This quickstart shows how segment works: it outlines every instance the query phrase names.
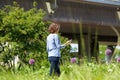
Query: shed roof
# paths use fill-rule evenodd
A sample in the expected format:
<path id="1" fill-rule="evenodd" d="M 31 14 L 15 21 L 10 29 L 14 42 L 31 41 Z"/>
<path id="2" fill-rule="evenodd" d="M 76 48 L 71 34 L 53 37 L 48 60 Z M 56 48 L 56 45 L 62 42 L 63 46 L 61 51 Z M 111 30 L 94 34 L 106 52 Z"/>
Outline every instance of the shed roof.
<path id="1" fill-rule="evenodd" d="M 107 6 L 116 7 L 120 7 L 120 0 L 61 0 L 64 1 L 71 2 L 84 3 L 91 4 L 100 5 Z"/>
<path id="2" fill-rule="evenodd" d="M 117 13 L 117 9 L 115 7 L 103 6 L 89 4 L 81 3 L 65 2 L 60 2 L 59 4 L 58 2 L 58 7 L 55 12 L 55 13 L 46 17 L 47 21 L 48 20 L 59 22 L 61 23 L 61 32 L 64 33 L 73 33 L 80 34 L 80 28 L 79 24 L 82 23 L 83 28 L 83 32 L 86 33 L 90 32 L 89 31 L 90 28 L 91 32 L 93 35 L 96 34 L 96 28 L 98 31 L 99 35 L 108 36 L 117 36 L 113 29 L 109 26 L 114 26 L 120 33 L 120 19 L 118 14 Z"/>
<path id="3" fill-rule="evenodd" d="M 115 8 L 103 6 L 92 5 L 88 4 L 90 5 L 87 4 L 77 3 L 68 2 L 70 3 L 66 2 L 62 2 L 64 3 L 60 3 L 59 2 L 58 7 L 55 12 L 55 13 L 46 17 L 48 21 L 50 18 L 50 20 L 64 22 L 78 23 L 82 22 L 83 23 L 94 24 L 101 25 L 105 25 L 110 26 L 108 25 L 118 26 L 120 25 L 120 21 L 119 16 L 120 14 L 117 13 L 117 9 Z"/>

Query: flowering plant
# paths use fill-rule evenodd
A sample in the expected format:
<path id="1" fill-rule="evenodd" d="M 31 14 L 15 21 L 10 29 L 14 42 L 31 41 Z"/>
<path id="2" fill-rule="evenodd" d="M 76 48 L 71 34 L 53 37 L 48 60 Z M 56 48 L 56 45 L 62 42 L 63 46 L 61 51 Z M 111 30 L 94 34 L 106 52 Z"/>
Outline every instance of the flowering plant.
<path id="1" fill-rule="evenodd" d="M 120 62 L 120 57 L 118 57 L 117 60 L 117 62 Z"/>
<path id="2" fill-rule="evenodd" d="M 74 57 L 75 58 L 71 58 L 71 63 L 75 63 L 76 62 L 76 58 Z"/>
<path id="3" fill-rule="evenodd" d="M 108 49 L 105 51 L 106 56 L 107 55 L 108 55 L 112 54 L 112 50 Z"/>
<path id="4" fill-rule="evenodd" d="M 30 65 L 32 65 L 36 62 L 35 61 L 34 59 L 30 59 L 29 62 Z"/>

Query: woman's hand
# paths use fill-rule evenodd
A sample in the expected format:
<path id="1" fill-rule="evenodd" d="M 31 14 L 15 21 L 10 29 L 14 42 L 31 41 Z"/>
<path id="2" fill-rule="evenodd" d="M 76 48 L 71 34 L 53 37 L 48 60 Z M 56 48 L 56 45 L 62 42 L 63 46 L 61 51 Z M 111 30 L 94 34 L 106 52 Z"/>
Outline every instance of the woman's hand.
<path id="1" fill-rule="evenodd" d="M 65 46 L 70 45 L 72 41 L 73 40 L 70 40 L 66 41 L 66 43 L 64 43 Z"/>

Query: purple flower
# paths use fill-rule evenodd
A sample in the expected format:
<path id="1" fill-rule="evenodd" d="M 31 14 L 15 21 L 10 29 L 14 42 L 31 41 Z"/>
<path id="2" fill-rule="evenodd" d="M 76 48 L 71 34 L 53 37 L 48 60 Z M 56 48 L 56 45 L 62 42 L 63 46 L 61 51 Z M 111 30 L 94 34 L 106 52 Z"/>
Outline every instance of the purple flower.
<path id="1" fill-rule="evenodd" d="M 30 65 L 32 65 L 36 62 L 35 61 L 34 59 L 30 59 L 29 62 Z"/>
<path id="2" fill-rule="evenodd" d="M 76 62 L 76 58 L 71 58 L 71 63 L 75 63 Z"/>
<path id="3" fill-rule="evenodd" d="M 118 57 L 117 60 L 117 62 L 120 62 L 120 57 Z"/>
<path id="4" fill-rule="evenodd" d="M 107 55 L 108 55 L 112 54 L 112 50 L 108 49 L 105 51 L 106 56 Z"/>

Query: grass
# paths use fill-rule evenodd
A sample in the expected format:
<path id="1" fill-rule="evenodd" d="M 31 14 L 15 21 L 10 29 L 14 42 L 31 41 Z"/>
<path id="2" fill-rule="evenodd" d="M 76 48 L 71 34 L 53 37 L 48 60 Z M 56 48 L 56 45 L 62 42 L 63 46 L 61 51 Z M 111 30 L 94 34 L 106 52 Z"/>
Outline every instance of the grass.
<path id="1" fill-rule="evenodd" d="M 0 74 L 0 80 L 119 80 L 120 78 L 119 73 L 120 75 L 120 64 L 117 63 L 113 64 L 108 64 L 110 65 L 104 64 L 100 64 L 86 63 L 88 64 L 83 64 L 79 66 L 79 65 L 74 64 L 70 64 L 62 65 L 61 68 L 61 75 L 60 77 L 54 76 L 50 77 L 49 75 L 48 77 L 49 72 L 49 68 L 46 68 L 40 69 L 37 71 L 28 71 L 30 72 L 22 71 L 18 71 L 14 72 L 10 71 L 1 71 Z"/>

